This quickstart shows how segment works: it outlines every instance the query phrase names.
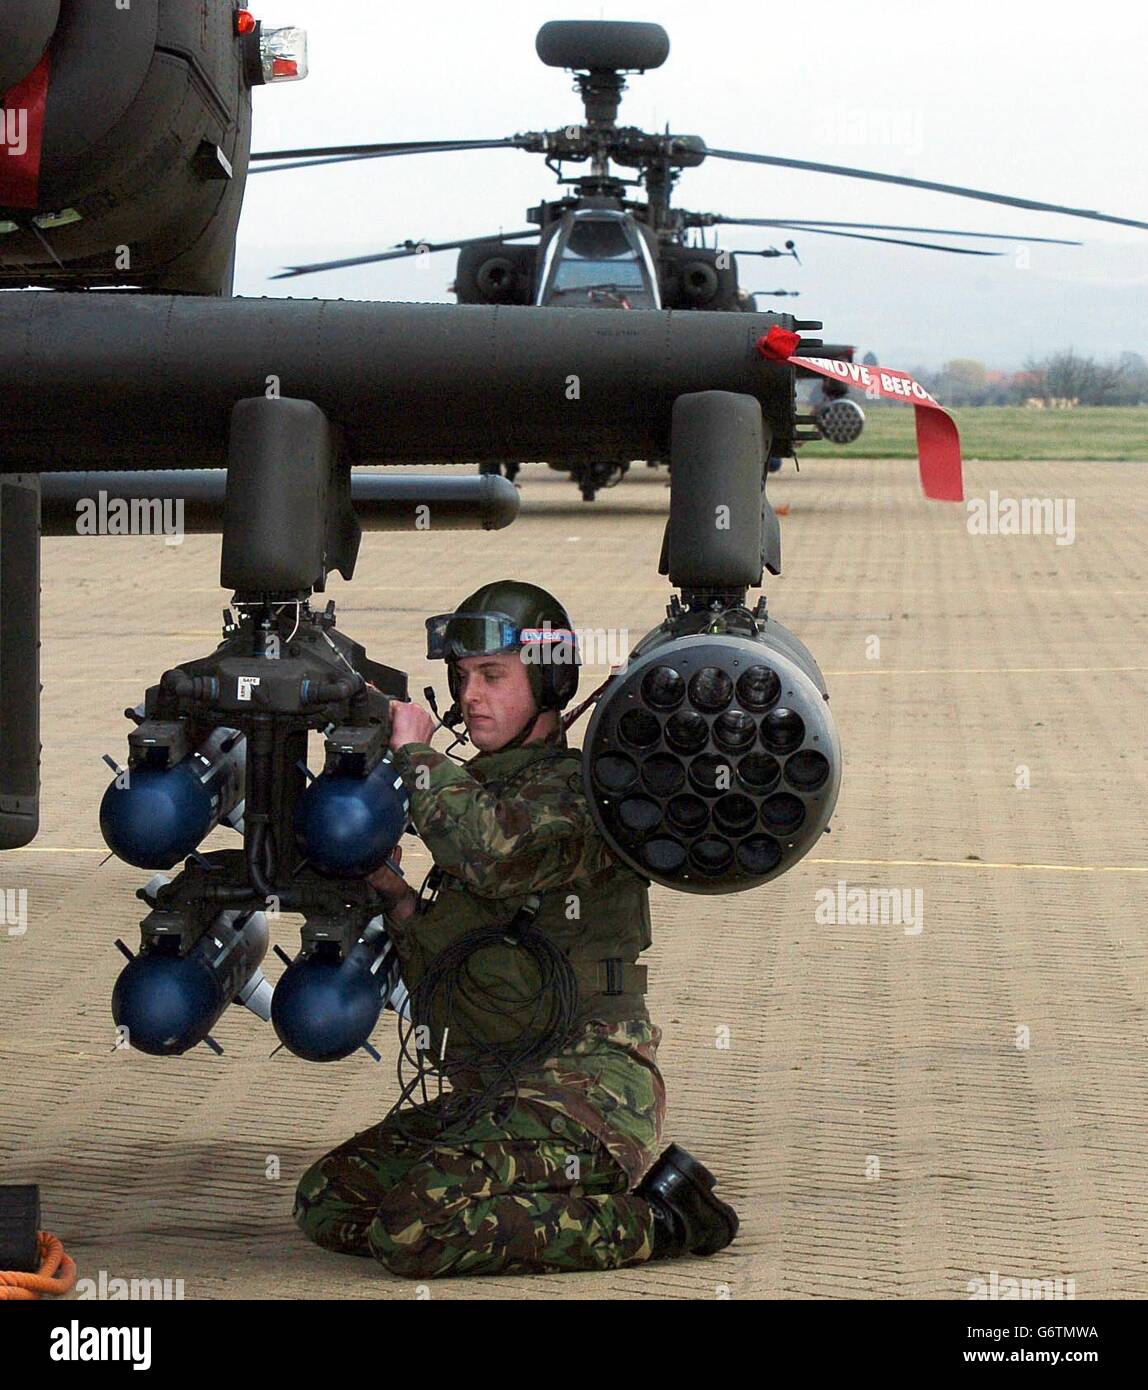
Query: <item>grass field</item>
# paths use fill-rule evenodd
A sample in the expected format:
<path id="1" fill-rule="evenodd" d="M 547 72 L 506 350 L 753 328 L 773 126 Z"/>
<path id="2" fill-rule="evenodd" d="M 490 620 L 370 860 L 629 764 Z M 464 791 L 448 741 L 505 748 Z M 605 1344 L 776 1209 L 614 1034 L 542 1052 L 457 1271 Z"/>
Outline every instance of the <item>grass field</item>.
<path id="1" fill-rule="evenodd" d="M 1148 461 L 1148 406 L 1136 407 L 1079 407 L 1067 410 L 1014 407 L 957 408 L 951 411 L 960 430 L 965 459 L 1004 460 L 1043 460 Z M 913 412 L 906 407 L 869 407 L 862 401 L 867 417 L 864 433 L 855 445 L 842 447 L 823 442 L 802 446 L 801 457 L 863 455 L 870 458 L 911 458 L 916 456 Z"/>

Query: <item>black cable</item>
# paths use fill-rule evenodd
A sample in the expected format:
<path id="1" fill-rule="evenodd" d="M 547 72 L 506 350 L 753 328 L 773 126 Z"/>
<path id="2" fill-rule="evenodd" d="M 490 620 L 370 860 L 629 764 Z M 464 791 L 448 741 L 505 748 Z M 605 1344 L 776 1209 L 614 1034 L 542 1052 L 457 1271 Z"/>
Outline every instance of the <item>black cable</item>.
<path id="1" fill-rule="evenodd" d="M 461 1136 L 478 1117 L 489 1112 L 497 1118 L 503 1108 L 507 1115 L 518 1102 L 518 1077 L 552 1056 L 571 1036 L 580 998 L 574 968 L 567 955 L 533 924 L 532 914 L 523 928 L 514 923 L 479 928 L 438 952 L 409 996 L 409 1020 L 400 1019 L 399 1096 L 386 1117 L 404 1138 L 416 1138 L 410 1124 L 433 1105 L 440 1107 L 439 1124 L 434 1130 L 429 1155 L 435 1143 Z M 469 966 L 479 952 L 509 942 L 532 958 L 539 977 L 538 989 L 524 998 L 477 983 Z M 533 1005 L 530 1016 L 511 1043 L 493 1043 L 474 1035 L 454 1018 L 454 999 L 460 987 L 465 987 L 470 1002 L 506 1019 Z M 419 1026 L 428 1026 L 440 995 L 444 1022 L 440 1043 L 444 1055 L 436 1060 L 410 1047 Z M 443 1084 L 460 1072 L 476 1072 L 487 1080 L 479 1091 L 453 1089 L 444 1097 Z M 456 1047 L 465 1051 L 465 1060 L 453 1063 L 446 1060 L 452 1030 Z M 427 1098 L 427 1078 L 433 1076 L 438 1084 L 434 1102 Z M 412 1078 L 404 1081 L 404 1062 L 415 1069 Z M 422 1104 L 411 1098 L 421 1088 Z"/>
<path id="2" fill-rule="evenodd" d="M 571 1036 L 579 1002 L 578 980 L 568 956 L 533 925 L 542 901 L 533 894 L 511 922 L 477 929 L 437 953 L 407 998 L 408 1018 L 399 1017 L 398 1096 L 383 1123 L 406 1139 L 415 1138 L 409 1123 L 440 1105 L 440 1122 L 423 1157 L 432 1155 L 434 1144 L 461 1135 L 481 1114 L 499 1114 L 495 1103 L 509 1087 L 507 1115 L 518 1102 L 518 1075 L 557 1052 Z M 516 1006 L 512 1009 L 490 1009 L 504 1019 L 534 1003 L 534 1013 L 513 1044 L 492 1044 L 470 1034 L 460 1025 L 463 1047 L 469 1049 L 467 1060 L 452 1064 L 444 1060 L 453 1020 L 454 995 L 464 973 L 469 981 L 471 999 Z M 538 968 L 539 988 L 525 999 L 498 998 L 489 987 L 480 986 L 468 969 L 471 959 L 482 949 L 509 942 L 526 951 Z M 418 1051 L 416 1029 L 430 1025 L 434 1000 L 441 990 L 444 995 L 442 1055 L 437 1062 Z M 459 1072 L 490 1073 L 490 1078 L 477 1094 L 452 1089 L 444 1099 L 443 1083 Z M 419 890 L 415 920 L 424 912 L 423 894 L 429 885 L 434 892 L 442 881 L 443 871 L 434 865 Z M 486 784 L 487 792 L 502 791 L 518 774 Z M 536 761 L 550 763 L 566 756 L 566 749 L 553 749 Z M 427 1079 L 432 1075 L 438 1083 L 433 1102 L 427 1095 Z M 409 1081 L 404 1080 L 404 1063 L 415 1070 Z M 525 1041 L 533 1030 L 537 1035 L 533 1042 Z M 546 1002 L 549 1013 L 539 1020 Z M 420 1090 L 421 1103 L 411 1098 Z"/>

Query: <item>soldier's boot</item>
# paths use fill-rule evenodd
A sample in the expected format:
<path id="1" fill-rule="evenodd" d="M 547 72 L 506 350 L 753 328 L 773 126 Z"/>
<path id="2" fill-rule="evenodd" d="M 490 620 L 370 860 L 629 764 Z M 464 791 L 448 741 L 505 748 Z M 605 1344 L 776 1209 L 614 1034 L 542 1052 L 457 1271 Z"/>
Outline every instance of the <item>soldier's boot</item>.
<path id="1" fill-rule="evenodd" d="M 654 1218 L 653 1260 L 690 1253 L 701 1256 L 714 1254 L 729 1245 L 737 1234 L 739 1223 L 736 1212 L 713 1193 L 717 1181 L 712 1173 L 679 1145 L 670 1144 L 634 1191 L 651 1206 Z"/>

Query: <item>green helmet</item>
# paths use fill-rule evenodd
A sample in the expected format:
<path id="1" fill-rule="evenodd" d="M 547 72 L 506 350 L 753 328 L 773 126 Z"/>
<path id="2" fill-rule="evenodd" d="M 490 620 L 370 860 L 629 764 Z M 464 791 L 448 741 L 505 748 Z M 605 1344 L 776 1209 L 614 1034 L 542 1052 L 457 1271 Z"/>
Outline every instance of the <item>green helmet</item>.
<path id="1" fill-rule="evenodd" d="M 458 700 L 459 688 L 456 662 L 461 657 L 515 650 L 527 652 L 524 662 L 538 710 L 565 708 L 578 689 L 580 660 L 574 631 L 564 607 L 549 592 L 536 585 L 517 580 L 500 580 L 483 586 L 465 599 L 454 612 L 426 619 L 428 658 L 448 661 L 448 683 L 452 699 Z"/>

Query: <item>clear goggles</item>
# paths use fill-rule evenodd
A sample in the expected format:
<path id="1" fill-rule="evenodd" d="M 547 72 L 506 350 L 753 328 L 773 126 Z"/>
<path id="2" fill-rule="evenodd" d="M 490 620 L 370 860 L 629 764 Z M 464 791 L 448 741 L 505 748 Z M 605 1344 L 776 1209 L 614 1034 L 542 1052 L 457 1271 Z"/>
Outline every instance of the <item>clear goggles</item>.
<path id="1" fill-rule="evenodd" d="M 571 629 L 562 627 L 522 627 L 506 614 L 486 612 L 455 612 L 426 619 L 427 658 L 449 660 L 512 651 L 533 643 L 575 643 L 575 634 Z"/>

